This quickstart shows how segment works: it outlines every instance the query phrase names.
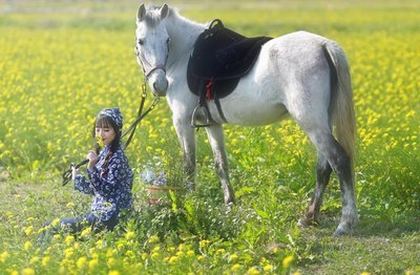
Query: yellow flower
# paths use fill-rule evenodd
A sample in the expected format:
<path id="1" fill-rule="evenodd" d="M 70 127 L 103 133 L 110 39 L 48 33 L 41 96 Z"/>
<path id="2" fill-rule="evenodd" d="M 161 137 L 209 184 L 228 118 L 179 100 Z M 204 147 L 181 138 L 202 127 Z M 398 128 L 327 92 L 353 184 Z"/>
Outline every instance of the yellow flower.
<path id="1" fill-rule="evenodd" d="M 104 241 L 102 240 L 98 240 L 96 243 L 96 247 L 99 249 L 103 248 L 104 246 Z"/>
<path id="2" fill-rule="evenodd" d="M 95 248 L 90 248 L 89 250 L 89 254 L 90 254 L 92 258 L 98 258 L 98 254 L 96 252 Z"/>
<path id="3" fill-rule="evenodd" d="M 359 275 L 370 275 L 370 273 L 366 271 L 364 271 Z"/>
<path id="4" fill-rule="evenodd" d="M 192 250 L 188 250 L 186 254 L 188 255 L 186 256 L 193 257 L 191 256 L 195 255 L 194 251 Z"/>
<path id="5" fill-rule="evenodd" d="M 150 242 L 148 243 L 155 243 L 159 241 L 159 237 L 157 235 L 154 235 L 150 236 L 150 237 L 148 241 Z"/>
<path id="6" fill-rule="evenodd" d="M 35 273 L 35 271 L 31 268 L 24 268 L 22 271 L 22 275 L 34 275 Z"/>
<path id="7" fill-rule="evenodd" d="M 185 249 L 185 245 L 186 244 L 183 243 L 179 244 L 178 249 L 179 251 L 183 251 Z"/>
<path id="8" fill-rule="evenodd" d="M 230 255 L 229 260 L 229 261 L 233 263 L 234 262 L 238 259 L 238 255 L 234 253 L 235 254 Z"/>
<path id="9" fill-rule="evenodd" d="M 108 267 L 113 268 L 111 267 L 115 266 L 116 262 L 117 262 L 115 258 L 111 257 L 109 259 L 108 257 L 107 263 Z"/>
<path id="10" fill-rule="evenodd" d="M 251 267 L 247 272 L 247 274 L 252 275 L 256 275 L 260 274 L 260 271 L 255 267 Z"/>
<path id="11" fill-rule="evenodd" d="M 236 272 L 240 270 L 242 266 L 239 264 L 235 264 L 231 267 L 231 271 L 234 272 Z"/>
<path id="12" fill-rule="evenodd" d="M 48 256 L 44 256 L 41 261 L 41 265 L 44 267 L 46 267 L 48 264 L 50 260 L 50 257 Z"/>
<path id="13" fill-rule="evenodd" d="M 131 240 L 134 239 L 134 238 L 136 235 L 134 231 L 127 231 L 125 235 L 125 237 L 127 240 Z"/>
<path id="14" fill-rule="evenodd" d="M 71 209 L 74 208 L 75 204 L 72 202 L 68 202 L 70 203 L 67 203 L 66 207 Z"/>
<path id="15" fill-rule="evenodd" d="M 0 262 L 3 263 L 4 263 L 9 256 L 9 253 L 6 251 L 5 251 L 1 254 L 0 255 Z"/>
<path id="16" fill-rule="evenodd" d="M 273 270 L 273 266 L 270 264 L 268 264 L 264 266 L 263 270 L 266 272 L 271 272 Z"/>
<path id="17" fill-rule="evenodd" d="M 10 275 L 19 275 L 19 272 L 15 270 L 12 270 L 10 273 Z"/>
<path id="18" fill-rule="evenodd" d="M 285 257 L 282 262 L 283 268 L 287 269 L 290 265 L 294 259 L 295 258 L 291 255 L 290 255 L 286 257 Z"/>
<path id="19" fill-rule="evenodd" d="M 82 231 L 80 235 L 81 237 L 85 237 L 89 236 L 91 232 L 91 228 L 89 227 L 88 227 Z"/>
<path id="20" fill-rule="evenodd" d="M 108 275 L 119 275 L 120 274 L 119 271 L 114 270 L 110 270 L 112 271 L 109 271 Z"/>
<path id="21" fill-rule="evenodd" d="M 171 264 L 173 264 L 177 262 L 178 258 L 179 257 L 173 256 L 171 257 L 170 257 L 168 262 Z"/>
<path id="22" fill-rule="evenodd" d="M 201 240 L 199 243 L 200 248 L 204 248 L 207 247 L 210 242 L 209 240 Z"/>
<path id="23" fill-rule="evenodd" d="M 51 223 L 51 226 L 55 227 L 56 226 L 60 223 L 60 219 L 58 218 L 54 219 Z"/>
<path id="24" fill-rule="evenodd" d="M 24 244 L 24 250 L 28 251 L 29 250 L 32 248 L 32 243 L 30 241 L 26 241 Z"/>
<path id="25" fill-rule="evenodd" d="M 155 260 L 161 255 L 157 252 L 153 252 L 151 256 L 152 259 Z"/>
<path id="26" fill-rule="evenodd" d="M 64 241 L 67 246 L 70 246 L 74 241 L 75 240 L 74 236 L 70 235 L 68 235 L 65 239 Z"/>
<path id="27" fill-rule="evenodd" d="M 97 144 L 102 148 L 105 146 L 103 145 L 105 145 L 103 140 L 102 140 L 101 136 L 97 136 L 96 139 Z"/>
<path id="28" fill-rule="evenodd" d="M 106 252 L 106 257 L 110 258 L 110 257 L 114 256 L 115 252 L 114 249 L 110 248 L 108 248 Z"/>
<path id="29" fill-rule="evenodd" d="M 118 243 L 117 245 L 117 249 L 120 251 L 124 249 L 124 244 L 122 243 Z"/>
<path id="30" fill-rule="evenodd" d="M 33 227 L 31 226 L 29 226 L 25 228 L 24 231 L 25 235 L 28 236 L 32 234 L 33 232 Z"/>
<path id="31" fill-rule="evenodd" d="M 127 257 L 131 258 L 135 257 L 135 253 L 131 250 L 127 250 L 125 254 Z"/>
<path id="32" fill-rule="evenodd" d="M 87 258 L 83 256 L 81 257 L 77 260 L 76 265 L 79 269 L 83 269 L 86 266 L 87 262 Z"/>
<path id="33" fill-rule="evenodd" d="M 198 261 L 202 261 L 206 258 L 205 257 L 201 255 L 197 257 Z"/>
<path id="34" fill-rule="evenodd" d="M 73 256 L 74 252 L 73 248 L 71 247 L 72 248 L 68 248 L 64 250 L 64 252 L 65 258 L 69 258 Z"/>
<path id="35" fill-rule="evenodd" d="M 95 268 L 98 264 L 98 260 L 99 259 L 95 258 L 91 260 L 90 260 L 88 264 L 89 270 L 91 270 L 95 269 Z"/>

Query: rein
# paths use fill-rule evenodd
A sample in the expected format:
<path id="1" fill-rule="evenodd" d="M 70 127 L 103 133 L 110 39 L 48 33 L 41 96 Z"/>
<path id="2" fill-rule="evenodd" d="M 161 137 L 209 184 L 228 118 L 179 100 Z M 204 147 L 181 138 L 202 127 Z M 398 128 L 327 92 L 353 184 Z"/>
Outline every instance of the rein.
<path id="1" fill-rule="evenodd" d="M 143 82 L 142 89 L 142 96 L 138 110 L 136 119 L 134 121 L 127 130 L 122 133 L 121 139 L 128 135 L 127 140 L 123 146 L 123 149 L 126 149 L 130 143 L 134 135 L 134 133 L 138 125 L 145 116 L 150 113 L 159 102 L 160 98 L 156 96 L 154 97 L 152 102 L 148 108 L 143 112 L 144 107 L 147 94 L 146 92 L 147 88 L 146 84 L 147 83 Z M 72 175 L 72 169 L 73 167 L 77 169 L 89 162 L 90 160 L 86 159 L 76 164 L 71 164 L 69 169 L 66 170 L 62 175 L 63 182 L 62 185 L 66 185 L 71 179 Z"/>

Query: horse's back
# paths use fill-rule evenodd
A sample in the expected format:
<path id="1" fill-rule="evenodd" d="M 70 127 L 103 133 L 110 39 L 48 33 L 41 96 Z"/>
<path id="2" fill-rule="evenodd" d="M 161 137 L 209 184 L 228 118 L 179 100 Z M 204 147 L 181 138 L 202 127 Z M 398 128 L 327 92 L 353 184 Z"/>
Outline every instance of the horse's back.
<path id="1" fill-rule="evenodd" d="M 333 41 L 321 36 L 305 31 L 298 31 L 275 38 L 264 45 L 262 53 L 268 55 L 273 61 L 275 60 L 290 63 L 297 65 L 303 63 L 313 63 L 319 61 L 320 59 L 324 60 L 324 56 L 322 46 L 326 43 L 333 43 Z"/>
<path id="2" fill-rule="evenodd" d="M 236 89 L 232 94 L 222 101 L 228 121 L 235 124 L 254 125 L 269 124 L 284 117 L 295 102 L 297 98 L 310 98 L 313 103 L 327 105 L 329 100 L 329 68 L 322 47 L 323 43 L 329 43 L 327 38 L 307 32 L 299 31 L 273 39 L 264 44 L 254 67 L 247 76 L 241 79 Z M 312 108 L 307 103 L 308 111 Z"/>

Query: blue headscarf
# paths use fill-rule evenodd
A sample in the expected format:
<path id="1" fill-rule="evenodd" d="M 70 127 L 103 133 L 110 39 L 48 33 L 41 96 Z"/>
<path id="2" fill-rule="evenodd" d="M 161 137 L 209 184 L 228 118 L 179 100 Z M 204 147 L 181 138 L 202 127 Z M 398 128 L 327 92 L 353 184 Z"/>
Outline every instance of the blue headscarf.
<path id="1" fill-rule="evenodd" d="M 106 108 L 100 111 L 97 117 L 98 118 L 102 116 L 105 116 L 111 118 L 117 127 L 121 130 L 123 125 L 123 117 L 118 107 L 114 107 L 112 108 Z"/>

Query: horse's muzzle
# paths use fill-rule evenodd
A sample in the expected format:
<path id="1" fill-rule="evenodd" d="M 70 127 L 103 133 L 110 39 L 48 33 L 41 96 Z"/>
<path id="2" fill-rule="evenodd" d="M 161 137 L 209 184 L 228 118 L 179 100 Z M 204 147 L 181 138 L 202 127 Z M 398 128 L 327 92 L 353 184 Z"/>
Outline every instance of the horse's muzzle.
<path id="1" fill-rule="evenodd" d="M 150 76 L 149 81 L 149 85 L 151 86 L 153 93 L 157 96 L 166 96 L 166 92 L 168 88 L 168 80 L 167 80 L 165 72 L 162 70 L 157 70 Z"/>

